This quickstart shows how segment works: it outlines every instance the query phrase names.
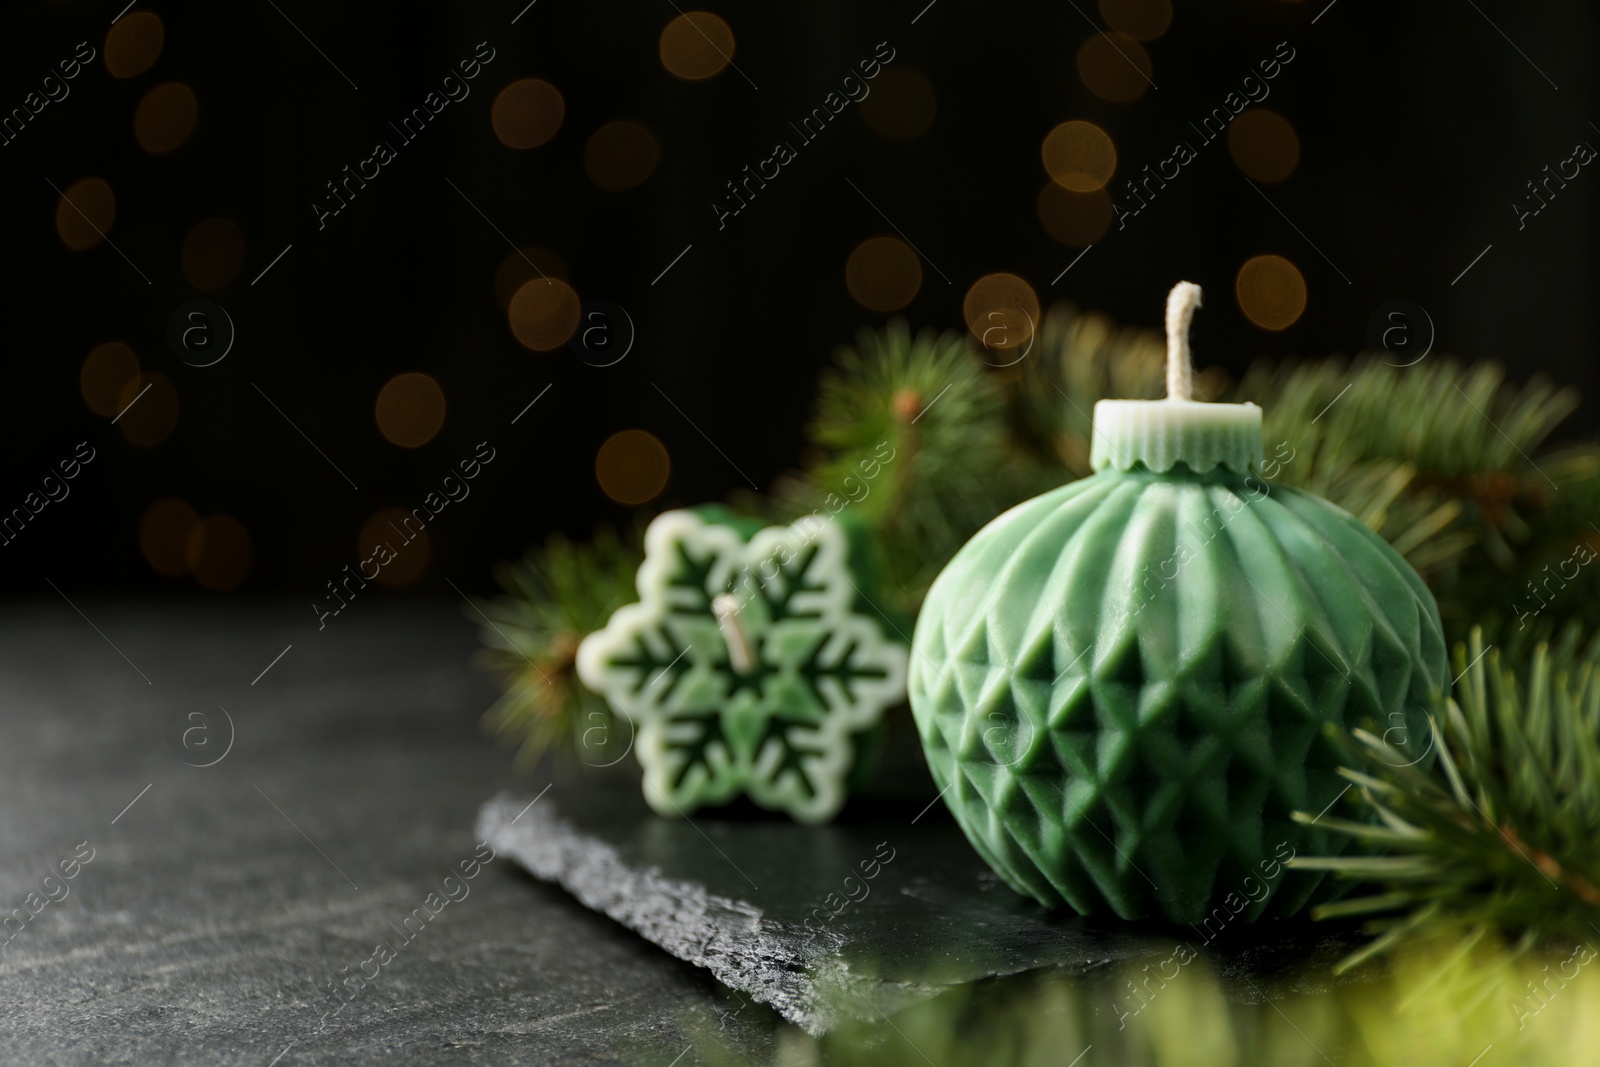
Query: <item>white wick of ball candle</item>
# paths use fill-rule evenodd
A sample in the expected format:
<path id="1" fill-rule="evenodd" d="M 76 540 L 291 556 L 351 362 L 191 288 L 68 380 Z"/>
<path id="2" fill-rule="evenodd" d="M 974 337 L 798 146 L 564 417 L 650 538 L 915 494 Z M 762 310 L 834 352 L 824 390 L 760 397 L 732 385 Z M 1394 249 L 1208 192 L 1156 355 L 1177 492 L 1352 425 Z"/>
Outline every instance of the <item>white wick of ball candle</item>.
<path id="1" fill-rule="evenodd" d="M 712 600 L 711 607 L 728 650 L 730 664 L 737 673 L 747 673 L 753 665 L 755 657 L 747 635 L 737 619 L 744 602 L 732 593 L 721 593 Z"/>
<path id="2" fill-rule="evenodd" d="M 1167 341 L 1167 399 L 1189 401 L 1192 396 L 1192 366 L 1189 342 L 1189 330 L 1195 309 L 1202 304 L 1202 289 L 1194 283 L 1181 281 L 1170 291 L 1166 307 L 1165 325 Z"/>
<path id="3" fill-rule="evenodd" d="M 1165 320 L 1167 344 L 1167 397 L 1159 400 L 1101 399 L 1095 403 L 1090 463 L 1094 471 L 1113 469 L 1125 472 L 1141 467 L 1156 474 L 1171 471 L 1181 464 L 1194 474 L 1203 475 L 1220 465 L 1242 475 L 1261 462 L 1261 409 L 1252 403 L 1207 403 L 1193 399 L 1193 373 L 1189 340 L 1190 324 L 1202 300 L 1202 288 L 1185 280 L 1172 288 L 1167 299 Z"/>

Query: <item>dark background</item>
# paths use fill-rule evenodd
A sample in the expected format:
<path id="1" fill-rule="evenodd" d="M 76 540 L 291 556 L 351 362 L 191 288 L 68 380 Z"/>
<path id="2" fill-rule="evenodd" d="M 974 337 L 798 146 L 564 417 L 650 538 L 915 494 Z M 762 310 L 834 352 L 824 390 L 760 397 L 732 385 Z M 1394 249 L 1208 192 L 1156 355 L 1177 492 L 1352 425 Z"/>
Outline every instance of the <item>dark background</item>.
<path id="1" fill-rule="evenodd" d="M 1079 80 L 1073 57 L 1104 22 L 1094 4 L 720 0 L 712 8 L 735 32 L 737 67 L 697 84 L 667 74 L 656 50 L 673 2 L 539 0 L 511 25 L 524 1 L 420 7 L 256 1 L 226 5 L 139 4 L 164 20 L 166 46 L 149 72 L 123 81 L 106 73 L 103 43 L 119 2 L 31 2 L 11 7 L 0 43 L 0 107 L 10 109 L 82 40 L 102 54 L 0 154 L 5 374 L 0 512 L 12 508 L 83 439 L 99 458 L 0 555 L 5 589 L 54 597 L 48 586 L 185 597 L 276 595 L 309 600 L 356 555 L 357 530 L 380 507 L 412 507 L 485 438 L 499 456 L 430 529 L 433 559 L 412 595 L 486 590 L 490 566 L 557 528 L 576 535 L 632 514 L 603 495 L 593 471 L 596 448 L 617 429 L 643 427 L 662 439 L 672 456 L 671 481 L 651 509 L 721 497 L 749 477 L 762 487 L 798 460 L 817 373 L 860 326 L 885 320 L 850 299 L 843 264 L 860 240 L 892 231 L 852 182 L 925 253 L 923 287 L 903 313 L 915 325 L 960 328 L 962 294 L 980 275 L 1006 269 L 1029 279 L 1045 304 L 1066 298 L 1133 324 L 1156 326 L 1167 287 L 1188 277 L 1210 294 L 1195 328 L 1197 359 L 1239 372 L 1254 358 L 1359 351 L 1375 308 L 1405 298 L 1428 310 L 1441 352 L 1502 361 L 1518 381 L 1540 372 L 1596 393 L 1596 174 L 1590 166 L 1519 233 L 1511 206 L 1526 182 L 1600 134 L 1595 127 L 1597 12 L 1585 3 L 1178 0 L 1170 30 L 1147 45 L 1157 89 L 1130 105 L 1101 102 Z M 1053 286 L 1079 250 L 1052 241 L 1037 218 L 1041 140 L 1058 122 L 1083 117 L 1106 128 L 1121 154 L 1116 183 L 1157 160 L 1282 40 L 1296 49 L 1267 102 L 1299 131 L 1300 166 L 1263 201 L 1219 144 L 1208 147 L 1124 232 L 1114 228 Z M 883 40 L 934 86 L 939 112 L 929 132 L 905 143 L 875 136 L 852 105 L 720 233 L 710 203 L 745 164 L 756 162 Z M 636 345 L 620 365 L 595 369 L 568 351 L 531 353 L 512 338 L 494 286 L 509 241 L 558 253 L 580 297 L 623 305 L 637 327 Z M 154 573 L 139 551 L 138 522 L 152 499 L 172 495 L 243 522 L 254 544 L 251 574 L 231 595 Z M 182 405 L 175 430 L 157 447 L 139 448 L 83 403 L 77 376 L 91 348 L 118 339 L 174 383 Z M 310 202 L 482 40 L 496 51 L 464 102 L 449 107 L 320 233 Z M 414 452 L 387 443 L 374 425 L 373 401 L 385 380 L 412 369 L 437 378 L 450 404 L 442 433 Z M 598 125 L 631 116 L 655 131 L 662 157 L 650 179 L 627 193 L 602 192 L 586 178 L 582 145 Z M 1287 256 L 1306 276 L 1306 313 L 1282 333 L 1255 328 L 1232 297 L 1239 264 L 1264 251 Z M 549 80 L 566 98 L 560 132 L 535 150 L 507 149 L 490 129 L 494 94 L 524 76 Z M 179 247 L 193 224 L 222 215 L 244 231 L 246 260 L 234 281 L 211 295 L 192 291 L 179 268 Z M 239 331 L 230 356 L 203 370 L 180 363 L 164 340 L 173 309 L 202 294 L 227 309 Z M 133 137 L 133 112 L 144 93 L 168 80 L 188 84 L 199 98 L 199 124 L 182 148 L 152 156 Z M 99 175 L 118 196 L 111 246 L 73 253 L 55 233 L 58 190 Z M 361 488 L 353 489 L 256 391 L 259 387 Z M 513 427 L 509 421 L 549 384 L 550 392 Z M 294 247 L 255 286 L 249 283 L 289 243 Z M 1591 407 L 1568 430 L 1593 430 Z"/>

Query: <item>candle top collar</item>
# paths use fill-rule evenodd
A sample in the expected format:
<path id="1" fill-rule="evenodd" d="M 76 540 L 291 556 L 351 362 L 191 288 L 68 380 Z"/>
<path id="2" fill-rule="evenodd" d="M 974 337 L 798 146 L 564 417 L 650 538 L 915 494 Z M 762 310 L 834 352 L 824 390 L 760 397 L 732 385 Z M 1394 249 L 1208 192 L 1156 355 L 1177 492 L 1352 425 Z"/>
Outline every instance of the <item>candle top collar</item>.
<path id="1" fill-rule="evenodd" d="M 1192 400 L 1192 368 L 1188 334 L 1195 309 L 1201 305 L 1201 288 L 1191 282 L 1179 282 L 1169 294 L 1166 311 L 1168 397 L 1163 400 L 1100 400 L 1094 407 L 1091 455 L 1091 465 L 1096 472 L 1109 468 L 1126 471 L 1142 467 L 1156 474 L 1171 471 L 1180 464 L 1201 475 L 1220 465 L 1242 475 L 1262 460 L 1262 411 L 1254 404 L 1209 403 Z"/>

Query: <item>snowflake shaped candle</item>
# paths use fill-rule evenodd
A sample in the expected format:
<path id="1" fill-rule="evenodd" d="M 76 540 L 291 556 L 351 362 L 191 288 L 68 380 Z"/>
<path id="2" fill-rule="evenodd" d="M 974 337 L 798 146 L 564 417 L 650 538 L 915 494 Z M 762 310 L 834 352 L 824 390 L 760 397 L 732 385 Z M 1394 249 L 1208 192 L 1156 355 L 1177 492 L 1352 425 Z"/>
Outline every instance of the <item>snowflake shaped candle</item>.
<path id="1" fill-rule="evenodd" d="M 646 557 L 636 578 L 640 601 L 617 610 L 604 629 L 584 639 L 576 666 L 582 681 L 635 724 L 645 799 L 661 815 L 680 815 L 745 794 L 758 804 L 809 823 L 827 821 L 841 808 L 861 737 L 879 723 L 886 707 L 904 699 L 908 649 L 885 634 L 861 591 L 860 551 L 839 521 L 810 516 L 791 526 L 752 530 L 717 510 L 665 512 L 651 523 L 645 538 Z"/>
<path id="2" fill-rule="evenodd" d="M 1341 847 L 1313 817 L 1296 823 L 1293 812 L 1327 812 L 1350 785 L 1336 773 L 1344 761 L 1324 727 L 1367 725 L 1419 761 L 1426 756 L 1429 711 L 1450 678 L 1435 598 L 1400 555 L 1359 520 L 1317 496 L 1262 479 L 1262 411 L 1254 405 L 1193 402 L 1187 332 L 1200 290 L 1181 282 L 1168 303 L 1168 399 L 1155 401 L 1101 400 L 1094 409 L 1093 475 L 1019 505 L 974 535 L 933 583 L 917 622 L 909 694 L 931 770 L 943 797 L 973 845 L 1009 885 L 1047 905 L 1066 905 L 1081 913 L 1203 924 L 1208 939 L 1231 920 L 1288 916 L 1327 890 L 1320 871 L 1286 870 L 1282 862 L 1304 848 L 1326 855 Z"/>

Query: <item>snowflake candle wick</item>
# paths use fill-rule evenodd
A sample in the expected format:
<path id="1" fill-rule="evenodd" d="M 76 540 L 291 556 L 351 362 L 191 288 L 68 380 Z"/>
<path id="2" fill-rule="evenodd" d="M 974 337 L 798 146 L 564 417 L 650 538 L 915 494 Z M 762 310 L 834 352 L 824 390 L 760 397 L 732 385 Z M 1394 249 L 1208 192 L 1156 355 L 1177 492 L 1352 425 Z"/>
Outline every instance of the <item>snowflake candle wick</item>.
<path id="1" fill-rule="evenodd" d="M 744 602 L 733 593 L 720 593 L 712 601 L 712 609 L 727 647 L 731 666 L 739 674 L 749 674 L 755 662 L 748 636 L 740 623 L 738 617 Z"/>

